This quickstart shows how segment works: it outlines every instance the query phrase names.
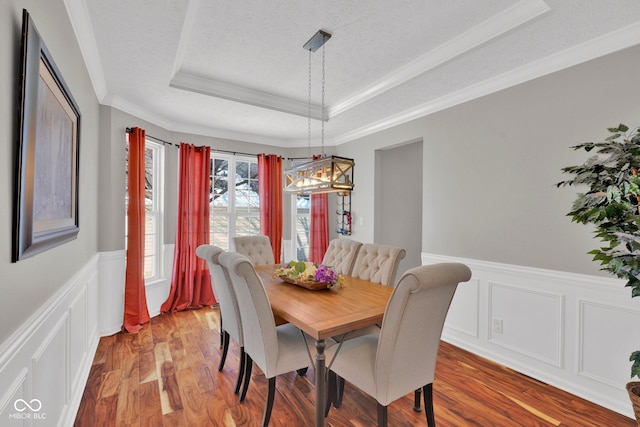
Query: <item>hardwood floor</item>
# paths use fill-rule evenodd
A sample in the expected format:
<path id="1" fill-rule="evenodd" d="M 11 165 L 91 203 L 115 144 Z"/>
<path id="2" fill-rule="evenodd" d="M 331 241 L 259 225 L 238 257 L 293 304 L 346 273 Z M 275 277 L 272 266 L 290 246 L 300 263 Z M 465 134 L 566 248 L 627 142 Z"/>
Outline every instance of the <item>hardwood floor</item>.
<path id="1" fill-rule="evenodd" d="M 219 316 L 216 307 L 156 316 L 137 334 L 119 333 L 100 340 L 74 426 L 256 426 L 260 424 L 266 396 L 267 382 L 255 364 L 246 401 L 241 404 L 233 393 L 237 374 L 239 349 L 231 344 L 223 372 L 217 370 L 220 355 L 219 340 Z M 439 427 L 482 426 L 636 426 L 635 421 L 571 395 L 443 342 L 440 348 L 434 385 L 434 402 L 436 421 Z M 278 376 L 276 394 L 270 426 L 313 426 L 315 393 L 313 368 L 302 378 L 294 373 Z M 376 402 L 347 383 L 342 406 L 338 409 L 332 408 L 327 421 L 327 426 L 370 426 L 376 423 Z M 427 425 L 423 412 L 417 413 L 412 410 L 414 396 L 410 394 L 388 406 L 389 426 Z"/>

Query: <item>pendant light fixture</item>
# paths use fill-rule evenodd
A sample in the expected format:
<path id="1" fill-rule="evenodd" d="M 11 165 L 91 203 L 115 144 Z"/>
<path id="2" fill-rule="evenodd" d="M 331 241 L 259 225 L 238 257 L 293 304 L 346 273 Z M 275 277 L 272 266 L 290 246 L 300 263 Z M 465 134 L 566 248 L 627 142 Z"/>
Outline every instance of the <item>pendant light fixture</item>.
<path id="1" fill-rule="evenodd" d="M 321 157 L 317 159 L 296 166 L 285 171 L 285 192 L 297 194 L 306 194 L 352 191 L 354 185 L 353 180 L 354 160 L 337 156 L 324 156 L 324 125 L 327 120 L 325 112 L 325 44 L 331 37 L 330 33 L 320 30 L 302 47 L 309 52 L 309 60 L 308 103 L 309 107 L 308 126 L 308 136 L 309 156 L 310 158 L 311 132 L 311 53 L 322 47 L 322 89 L 321 108 L 322 118 L 321 123 L 322 127 L 321 136 Z"/>

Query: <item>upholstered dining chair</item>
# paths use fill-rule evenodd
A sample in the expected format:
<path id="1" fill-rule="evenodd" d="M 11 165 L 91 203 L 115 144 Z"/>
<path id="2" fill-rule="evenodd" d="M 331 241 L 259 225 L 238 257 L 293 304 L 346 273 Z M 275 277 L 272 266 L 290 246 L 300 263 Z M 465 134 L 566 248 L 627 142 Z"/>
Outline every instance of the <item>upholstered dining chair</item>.
<path id="1" fill-rule="evenodd" d="M 402 248 L 389 245 L 370 243 L 365 243 L 360 247 L 355 260 L 351 275 L 359 278 L 388 286 L 394 286 L 394 282 L 399 263 L 406 255 L 406 250 Z"/>
<path id="2" fill-rule="evenodd" d="M 200 245 L 196 250 L 196 255 L 206 261 L 211 275 L 214 293 L 219 304 L 220 313 L 222 353 L 218 368 L 221 372 L 225 363 L 231 337 L 234 340 L 241 350 L 238 376 L 235 390 L 235 394 L 239 393 L 245 370 L 244 341 L 239 309 L 237 300 L 228 273 L 222 266 L 219 261 L 219 256 L 225 251 L 217 246 L 209 245 Z"/>
<path id="3" fill-rule="evenodd" d="M 274 264 L 275 260 L 269 237 L 264 235 L 254 235 L 250 236 L 238 236 L 233 238 L 235 247 L 235 251 L 248 257 L 251 262 L 255 265 Z"/>
<path id="4" fill-rule="evenodd" d="M 427 423 L 429 427 L 435 427 L 432 392 L 437 354 L 442 331 L 448 310 L 458 284 L 470 280 L 471 272 L 467 265 L 456 263 L 442 263 L 412 268 L 403 275 L 394 289 L 386 308 L 380 333 L 367 335 L 344 341 L 340 346 L 334 345 L 324 352 L 329 363 L 329 376 L 337 375 L 376 399 L 377 405 L 378 426 L 387 426 L 387 406 L 399 398 L 422 387 Z M 334 394 L 329 400 L 338 400 Z"/>
<path id="5" fill-rule="evenodd" d="M 288 323 L 276 327 L 274 316 L 265 289 L 250 260 L 245 256 L 238 253 L 227 252 L 220 255 L 219 261 L 227 270 L 236 293 L 241 315 L 244 338 L 246 365 L 243 393 L 239 401 L 244 401 L 244 396 L 250 380 L 253 363 L 255 362 L 268 380 L 268 393 L 263 417 L 262 426 L 267 426 L 270 419 L 275 394 L 276 376 L 308 367 L 314 363 L 309 348 L 314 345 L 313 340 L 293 325 Z"/>
<path id="6" fill-rule="evenodd" d="M 351 239 L 332 239 L 322 260 L 322 264 L 332 267 L 338 274 L 351 275 L 355 260 L 362 243 Z"/>

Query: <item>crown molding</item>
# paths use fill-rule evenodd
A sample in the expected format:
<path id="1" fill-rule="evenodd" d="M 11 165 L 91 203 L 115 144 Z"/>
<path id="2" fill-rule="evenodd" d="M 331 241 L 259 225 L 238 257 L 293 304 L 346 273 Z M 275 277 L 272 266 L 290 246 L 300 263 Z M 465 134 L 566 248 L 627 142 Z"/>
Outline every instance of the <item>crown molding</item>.
<path id="1" fill-rule="evenodd" d="M 176 122 L 165 118 L 121 97 L 109 95 L 103 100 L 102 104 L 122 111 L 135 117 L 153 124 L 171 132 L 179 132 L 231 140 L 240 141 L 273 146 L 287 147 L 282 139 L 273 138 L 257 135 L 226 130 L 213 128 L 205 126 L 192 125 Z"/>
<path id="2" fill-rule="evenodd" d="M 106 97 L 108 92 L 105 78 L 90 18 L 85 1 L 81 0 L 64 0 L 65 7 L 75 34 L 77 40 L 95 93 L 100 102 Z"/>
<path id="3" fill-rule="evenodd" d="M 445 109 L 528 81 L 558 71 L 622 50 L 640 43 L 640 23 L 635 23 L 576 46 L 554 54 L 542 59 L 515 69 L 415 107 L 335 137 L 334 140 L 336 145 L 351 141 L 407 122 Z"/>
<path id="4" fill-rule="evenodd" d="M 314 105 L 309 106 L 307 102 L 298 101 L 293 99 L 222 82 L 193 75 L 183 72 L 177 72 L 170 82 L 170 87 L 216 97 L 242 103 L 305 117 L 309 117 L 311 111 L 311 118 L 318 120 L 322 120 L 322 110 L 320 106 Z M 329 119 L 325 117 L 325 121 Z"/>
<path id="5" fill-rule="evenodd" d="M 336 103 L 328 109 L 328 118 L 334 117 L 370 99 L 394 88 L 459 56 L 536 18 L 550 11 L 549 7 L 543 0 L 521 0 L 521 1 L 475 26 L 463 33 L 430 51 L 362 89 Z"/>

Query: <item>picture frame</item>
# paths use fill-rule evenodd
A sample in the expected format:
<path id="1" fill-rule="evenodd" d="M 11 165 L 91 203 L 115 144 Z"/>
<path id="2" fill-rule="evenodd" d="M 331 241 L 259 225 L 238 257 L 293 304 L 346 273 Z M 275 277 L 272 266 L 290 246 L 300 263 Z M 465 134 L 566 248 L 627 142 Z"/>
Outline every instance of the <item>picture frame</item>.
<path id="1" fill-rule="evenodd" d="M 13 235 L 12 263 L 27 258 L 77 238 L 79 231 L 79 209 L 78 205 L 79 185 L 79 150 L 80 110 L 29 14 L 26 8 L 23 12 L 19 85 L 17 140 L 15 155 Z"/>

